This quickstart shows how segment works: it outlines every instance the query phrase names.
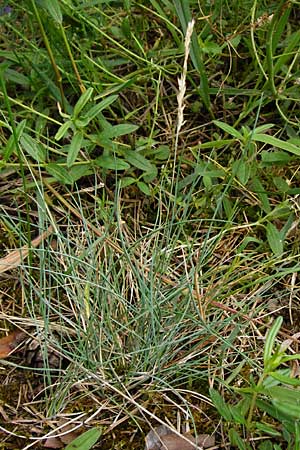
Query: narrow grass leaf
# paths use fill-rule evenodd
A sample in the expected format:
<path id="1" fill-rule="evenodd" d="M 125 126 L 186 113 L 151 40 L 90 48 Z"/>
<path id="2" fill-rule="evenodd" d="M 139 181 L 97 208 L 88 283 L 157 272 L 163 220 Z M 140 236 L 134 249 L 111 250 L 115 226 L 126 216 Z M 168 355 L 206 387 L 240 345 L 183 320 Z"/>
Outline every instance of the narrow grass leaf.
<path id="1" fill-rule="evenodd" d="M 76 118 L 80 115 L 80 113 L 85 106 L 89 101 L 93 93 L 93 89 L 94 88 L 90 87 L 83 93 L 77 102 L 74 107 L 73 113 L 73 117 Z"/>
<path id="2" fill-rule="evenodd" d="M 65 450 L 90 450 L 93 446 L 99 439 L 102 433 L 102 431 L 97 428 L 94 428 L 87 431 L 80 436 L 75 439 L 75 440 L 65 447 Z"/>
<path id="3" fill-rule="evenodd" d="M 213 120 L 213 123 L 227 133 L 237 138 L 238 140 L 243 141 L 244 139 L 243 135 L 233 127 L 223 122 L 217 120 Z"/>
<path id="4" fill-rule="evenodd" d="M 283 253 L 283 240 L 281 234 L 281 233 L 273 223 L 269 222 L 266 227 L 266 230 L 267 240 L 270 247 L 275 256 L 281 256 Z"/>
<path id="5" fill-rule="evenodd" d="M 283 321 L 283 317 L 282 316 L 278 316 L 275 320 L 272 326 L 268 331 L 266 337 L 266 339 L 264 349 L 264 364 L 265 368 L 267 366 L 270 359 L 271 359 L 274 348 L 275 341 Z"/>
<path id="6" fill-rule="evenodd" d="M 79 152 L 81 148 L 83 139 L 83 132 L 79 130 L 75 132 L 75 133 L 70 144 L 68 153 L 67 158 L 67 166 L 69 167 L 73 165 L 77 158 Z"/>
<path id="7" fill-rule="evenodd" d="M 252 136 L 252 140 L 268 144 L 274 147 L 276 147 L 289 152 L 298 156 L 300 156 L 300 147 L 293 144 L 289 142 L 283 141 L 275 137 L 264 134 L 256 134 L 256 133 Z"/>

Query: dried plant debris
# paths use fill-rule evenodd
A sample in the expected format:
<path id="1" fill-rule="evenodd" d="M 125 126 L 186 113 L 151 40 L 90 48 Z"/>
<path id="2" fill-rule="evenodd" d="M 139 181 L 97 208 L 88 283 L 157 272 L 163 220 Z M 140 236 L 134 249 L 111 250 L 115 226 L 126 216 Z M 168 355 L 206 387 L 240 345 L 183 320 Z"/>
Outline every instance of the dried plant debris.
<path id="1" fill-rule="evenodd" d="M 8 335 L 0 339 L 0 359 L 4 359 L 11 355 L 14 351 L 16 351 L 21 343 L 25 340 L 26 336 L 27 335 L 23 332 L 17 330 L 12 332 Z"/>
<path id="2" fill-rule="evenodd" d="M 49 436 L 45 442 L 43 447 L 53 449 L 62 448 L 66 445 L 72 442 L 80 435 L 82 430 L 78 429 L 78 427 L 66 420 L 60 419 L 58 425 L 57 434 L 53 436 Z"/>
<path id="3" fill-rule="evenodd" d="M 210 448 L 215 446 L 215 437 L 207 434 L 200 434 L 196 438 L 189 433 L 185 433 L 180 436 L 178 433 L 172 432 L 169 428 L 164 425 L 162 425 L 155 428 L 148 433 L 145 440 L 146 440 L 145 450 L 192 450 L 197 449 Z"/>
<path id="4" fill-rule="evenodd" d="M 7 271 L 15 268 L 21 265 L 28 256 L 30 250 L 39 246 L 41 242 L 47 238 L 53 231 L 53 227 L 49 226 L 47 230 L 32 240 L 30 246 L 26 245 L 19 249 L 13 251 L 4 257 L 0 259 L 0 273 L 3 273 Z"/>

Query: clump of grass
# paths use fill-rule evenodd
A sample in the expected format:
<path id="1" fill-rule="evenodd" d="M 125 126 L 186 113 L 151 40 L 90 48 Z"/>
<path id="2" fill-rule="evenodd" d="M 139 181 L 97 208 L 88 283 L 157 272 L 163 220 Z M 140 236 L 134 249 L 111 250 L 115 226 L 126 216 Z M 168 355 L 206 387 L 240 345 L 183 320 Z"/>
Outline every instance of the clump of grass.
<path id="1" fill-rule="evenodd" d="M 284 337 L 298 331 L 297 307 L 298 239 L 298 142 L 297 49 L 299 39 L 296 4 L 251 2 L 225 6 L 220 2 L 200 8 L 193 2 L 107 2 L 101 6 L 57 1 L 37 7 L 34 1 L 23 4 L 11 1 L 9 13 L 0 19 L 4 38 L 0 51 L 4 60 L 0 93 L 4 103 L 1 119 L 1 225 L 4 235 L 2 252 L 24 245 L 51 225 L 54 233 L 2 282 L 4 299 L 1 312 L 2 329 L 21 328 L 39 345 L 42 369 L 29 368 L 25 358 L 6 361 L 12 372 L 35 373 L 37 378 L 25 380 L 32 392 L 18 407 L 19 427 L 6 433 L 28 436 L 27 424 L 39 419 L 40 429 L 26 447 L 36 446 L 43 435 L 59 432 L 59 420 L 62 415 L 82 426 L 103 426 L 103 444 L 110 448 L 112 433 L 118 433 L 117 449 L 128 445 L 126 426 L 136 436 L 129 444 L 141 448 L 145 432 L 158 423 L 175 423 L 175 413 L 185 414 L 195 432 L 202 432 L 203 422 L 224 446 L 271 448 L 295 444 L 297 431 L 289 427 L 264 441 L 270 430 L 263 421 L 267 415 L 276 421 L 262 398 L 249 404 L 249 391 L 265 376 L 264 338 L 275 316 L 282 315 Z M 59 356 L 61 366 L 51 367 L 52 352 Z M 283 335 L 276 331 L 272 347 Z M 193 31 L 188 21 L 197 16 Z M 292 372 L 284 372 L 286 383 Z M 250 422 L 266 425 L 253 428 Z M 10 418 L 16 413 L 10 404 Z M 220 426 L 218 412 L 225 419 Z"/>

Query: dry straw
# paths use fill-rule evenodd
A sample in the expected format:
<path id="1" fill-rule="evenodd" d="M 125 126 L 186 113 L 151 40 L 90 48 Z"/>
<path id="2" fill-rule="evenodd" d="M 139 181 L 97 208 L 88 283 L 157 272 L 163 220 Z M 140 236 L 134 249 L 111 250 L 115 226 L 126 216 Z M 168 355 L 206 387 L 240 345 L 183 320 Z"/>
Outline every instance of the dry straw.
<path id="1" fill-rule="evenodd" d="M 177 134 L 176 138 L 178 139 L 178 136 L 182 127 L 184 123 L 184 116 L 183 114 L 185 106 L 184 103 L 186 88 L 186 84 L 187 64 L 189 55 L 191 38 L 193 32 L 194 24 L 194 19 L 188 23 L 186 32 L 185 41 L 185 51 L 183 69 L 182 74 L 180 78 L 178 78 L 178 86 L 179 88 L 177 96 L 178 107 L 177 126 Z"/>

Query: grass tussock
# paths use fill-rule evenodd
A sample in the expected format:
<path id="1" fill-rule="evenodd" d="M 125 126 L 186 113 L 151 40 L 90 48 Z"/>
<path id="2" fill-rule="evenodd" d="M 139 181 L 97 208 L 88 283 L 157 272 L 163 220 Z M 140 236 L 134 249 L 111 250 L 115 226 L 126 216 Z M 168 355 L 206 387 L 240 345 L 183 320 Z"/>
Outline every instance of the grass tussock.
<path id="1" fill-rule="evenodd" d="M 1 115 L 0 216 L 1 234 L 0 287 L 1 297 L 0 324 L 2 337 L 22 332 L 12 354 L 0 361 L 0 431 L 3 448 L 41 448 L 56 435 L 64 448 L 64 434 L 102 429 L 96 449 L 143 448 L 147 432 L 160 424 L 183 431 L 179 420 L 188 423 L 193 434 L 214 434 L 217 448 L 262 449 L 300 449 L 298 422 L 298 343 L 299 201 L 299 98 L 298 87 L 299 7 L 296 2 L 251 1 L 197 5 L 194 1 L 89 2 L 57 0 L 52 2 L 10 1 L 0 8 L 0 79 Z M 8 341 L 0 341 L 3 356 Z"/>

